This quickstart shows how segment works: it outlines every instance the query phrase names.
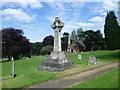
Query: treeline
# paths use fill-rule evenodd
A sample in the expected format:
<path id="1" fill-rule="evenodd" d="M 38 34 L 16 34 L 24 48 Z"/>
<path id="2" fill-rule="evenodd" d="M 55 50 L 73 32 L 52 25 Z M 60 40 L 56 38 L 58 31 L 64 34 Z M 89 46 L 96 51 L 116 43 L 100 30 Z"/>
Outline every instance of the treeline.
<path id="1" fill-rule="evenodd" d="M 105 37 L 104 39 L 100 31 L 100 30 L 95 31 L 93 30 L 85 30 L 84 32 L 82 28 L 78 28 L 80 29 L 74 30 L 72 31 L 71 36 L 70 35 L 71 40 L 79 40 L 83 42 L 85 46 L 85 51 L 89 51 L 102 50 L 106 50 L 107 48 L 106 44 L 105 43 Z M 64 33 L 63 36 L 65 37 L 62 38 L 63 42 L 62 46 L 63 44 L 63 50 L 66 51 L 67 50 L 68 42 L 68 37 L 64 35 L 67 35 L 67 33 Z"/>
<path id="2" fill-rule="evenodd" d="M 93 31 L 95 30 L 84 30 L 81 28 L 76 29 L 78 30 L 73 30 L 70 37 L 72 38 L 70 39 L 77 39 L 82 41 L 85 45 L 85 51 L 89 51 L 102 50 L 113 50 L 120 49 L 120 27 L 117 20 L 117 17 L 116 17 L 114 12 L 113 11 L 109 11 L 107 14 L 106 19 L 105 17 L 104 33 L 105 37 L 103 39 L 103 35 L 101 34 L 101 30 Z M 62 41 L 63 45 L 62 43 L 63 47 L 64 52 L 65 51 L 67 50 L 67 46 L 68 38 L 69 34 L 67 32 L 62 35 L 64 36 L 66 36 L 62 38 L 63 42 Z"/>
<path id="3" fill-rule="evenodd" d="M 23 30 L 20 29 L 8 28 L 3 28 L 0 32 L 1 34 L 2 32 L 2 57 L 0 58 L 8 58 L 9 61 L 12 56 L 15 59 L 19 59 L 24 57 L 31 58 L 31 56 L 38 55 L 46 55 L 50 54 L 51 50 L 52 52 L 53 47 L 54 37 L 52 35 L 48 36 L 43 39 L 43 42 L 37 42 L 33 43 L 29 42 L 29 38 L 28 40 L 25 36 L 23 36 L 24 32 L 23 34 Z"/>
<path id="4" fill-rule="evenodd" d="M 73 30 L 71 34 L 71 35 L 67 32 L 64 33 L 62 38 L 61 39 L 62 46 L 62 50 L 65 51 L 67 50 L 68 42 L 68 37 L 70 36 L 72 40 L 73 39 L 77 39 L 82 41 L 85 45 L 85 51 L 89 51 L 94 50 L 92 51 L 99 50 L 113 50 L 120 49 L 120 44 L 119 40 L 120 36 L 120 27 L 117 21 L 117 17 L 115 15 L 113 11 L 109 11 L 111 12 L 108 12 L 105 20 L 104 31 L 105 36 L 103 39 L 103 36 L 100 31 L 100 30 L 95 31 L 93 30 L 84 30 L 81 28 L 76 29 L 78 30 Z M 9 28 L 3 28 L 0 32 L 1 34 L 2 32 L 2 58 L 9 58 L 9 60 L 12 56 L 14 59 L 18 59 L 24 57 L 31 57 L 33 55 L 46 55 L 50 54 L 50 53 L 53 49 L 54 39 L 55 38 L 51 35 L 45 37 L 42 42 L 29 43 L 29 39 L 28 39 L 24 36 L 23 35 L 23 30 L 19 29 Z"/>

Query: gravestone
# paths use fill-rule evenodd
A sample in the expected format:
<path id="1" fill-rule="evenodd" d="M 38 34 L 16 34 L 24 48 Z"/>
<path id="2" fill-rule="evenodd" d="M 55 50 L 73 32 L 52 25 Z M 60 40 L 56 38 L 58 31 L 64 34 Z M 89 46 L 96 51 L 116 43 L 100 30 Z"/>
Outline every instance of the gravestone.
<path id="1" fill-rule="evenodd" d="M 14 78 L 14 58 L 12 56 L 11 61 L 11 77 Z"/>
<path id="2" fill-rule="evenodd" d="M 91 65 L 96 64 L 96 57 L 94 56 L 89 56 L 88 64 Z"/>
<path id="3" fill-rule="evenodd" d="M 81 55 L 78 55 L 78 59 L 82 59 Z"/>
<path id="4" fill-rule="evenodd" d="M 68 67 L 69 66 L 73 64 L 70 60 L 66 58 L 64 53 L 61 49 L 61 31 L 64 26 L 64 22 L 63 24 L 60 19 L 58 18 L 60 17 L 55 17 L 55 21 L 54 22 L 51 26 L 52 29 L 54 29 L 54 49 L 51 53 L 49 57 L 43 62 L 42 61 L 42 65 L 40 66 L 38 66 L 38 70 L 44 70 L 57 72 L 55 71 L 61 71 L 67 69 Z"/>

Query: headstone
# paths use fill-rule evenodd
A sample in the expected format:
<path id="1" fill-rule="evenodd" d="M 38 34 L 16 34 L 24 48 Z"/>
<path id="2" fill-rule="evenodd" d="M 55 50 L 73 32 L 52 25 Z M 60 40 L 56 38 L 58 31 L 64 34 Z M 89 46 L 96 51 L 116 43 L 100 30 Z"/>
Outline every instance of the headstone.
<path id="1" fill-rule="evenodd" d="M 80 54 L 79 56 L 78 54 L 78 59 L 82 59 Z"/>
<path id="2" fill-rule="evenodd" d="M 42 66 L 39 66 L 38 69 L 39 70 L 55 71 L 53 72 L 57 71 L 60 71 L 65 70 L 69 66 L 73 64 L 69 59 L 66 59 L 66 58 L 63 51 L 61 49 L 61 31 L 64 25 L 64 23 L 62 23 L 60 19 L 58 18 L 60 17 L 55 17 L 55 20 L 53 24 L 51 26 L 53 30 L 54 28 L 54 49 L 51 53 L 49 57 L 43 62 L 42 61 Z"/>
<path id="3" fill-rule="evenodd" d="M 83 51 L 80 52 L 83 53 Z"/>
<path id="4" fill-rule="evenodd" d="M 14 78 L 14 58 L 12 56 L 11 61 L 11 77 Z"/>
<path id="5" fill-rule="evenodd" d="M 91 65 L 96 64 L 96 57 L 94 56 L 89 56 L 88 64 Z"/>
<path id="6" fill-rule="evenodd" d="M 28 57 L 25 58 L 28 59 Z"/>

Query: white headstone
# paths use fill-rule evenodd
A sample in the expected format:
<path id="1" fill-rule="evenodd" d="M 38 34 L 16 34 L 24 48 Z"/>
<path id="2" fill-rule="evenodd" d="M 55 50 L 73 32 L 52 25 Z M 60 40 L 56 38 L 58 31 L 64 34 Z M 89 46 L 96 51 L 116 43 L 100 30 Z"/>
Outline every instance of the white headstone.
<path id="1" fill-rule="evenodd" d="M 82 59 L 81 55 L 78 55 L 78 59 Z"/>

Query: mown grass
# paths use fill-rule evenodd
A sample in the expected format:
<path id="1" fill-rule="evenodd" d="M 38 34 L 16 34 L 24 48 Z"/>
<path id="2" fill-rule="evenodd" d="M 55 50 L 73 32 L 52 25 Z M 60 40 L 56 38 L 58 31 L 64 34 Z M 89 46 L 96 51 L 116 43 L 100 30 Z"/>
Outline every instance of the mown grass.
<path id="1" fill-rule="evenodd" d="M 88 60 L 89 56 L 95 56 L 97 60 L 104 62 L 111 62 L 118 61 L 118 58 L 120 58 L 119 54 L 120 56 L 120 50 L 116 50 L 112 51 L 96 51 L 92 52 L 78 53 L 71 53 L 66 55 L 68 59 L 69 57 L 71 61 L 75 63 L 73 64 L 75 64 L 79 65 L 77 64 L 82 65 L 80 64 L 84 65 L 88 65 Z M 82 59 L 80 60 L 78 59 L 78 55 L 81 55 L 82 57 Z"/>
<path id="2" fill-rule="evenodd" d="M 71 89 L 74 88 L 118 88 L 118 84 L 119 86 L 118 81 L 118 68 L 114 69 L 103 74 L 95 77 L 83 82 L 69 87 L 69 88 L 65 89 L 66 90 L 70 88 L 71 88 Z"/>
<path id="3" fill-rule="evenodd" d="M 38 67 L 42 61 L 46 58 L 46 56 L 43 56 L 39 57 L 34 57 L 30 59 L 15 60 L 15 71 L 16 77 L 12 79 L 6 80 L 4 80 L 2 84 L 3 84 L 3 88 L 19 88 L 28 87 L 30 85 L 41 82 L 56 78 L 59 73 L 56 73 L 44 71 L 40 71 L 39 72 Z M 3 78 L 9 78 L 10 76 L 10 62 L 5 62 L 3 63 L 2 64 L 2 72 Z"/>
<path id="4" fill-rule="evenodd" d="M 75 63 L 73 64 L 78 66 L 78 67 L 68 70 L 67 70 L 60 72 L 56 72 L 40 71 L 39 72 L 38 67 L 41 63 L 43 61 L 48 57 L 46 56 L 35 56 L 30 59 L 25 59 L 15 60 L 15 71 L 16 77 L 12 79 L 12 78 L 10 78 L 10 60 L 9 62 L 5 62 L 1 63 L 0 64 L 2 64 L 2 77 L 3 79 L 8 78 L 9 78 L 11 79 L 7 80 L 3 80 L 2 85 L 3 88 L 22 88 L 27 87 L 36 83 L 38 83 L 50 80 L 51 79 L 53 79 L 64 75 L 69 74 L 72 72 L 77 72 L 77 70 L 79 71 L 83 69 L 89 68 L 95 65 L 89 66 L 88 63 L 88 57 L 92 55 L 97 56 L 95 57 L 104 63 L 109 62 L 119 61 L 118 60 L 118 54 L 120 54 L 120 50 L 116 50 L 114 51 L 100 51 L 92 52 L 76 53 L 76 54 L 74 53 L 66 54 L 67 58 L 68 58 L 73 62 Z M 78 58 L 78 54 L 82 55 L 82 59 L 80 61 Z"/>

